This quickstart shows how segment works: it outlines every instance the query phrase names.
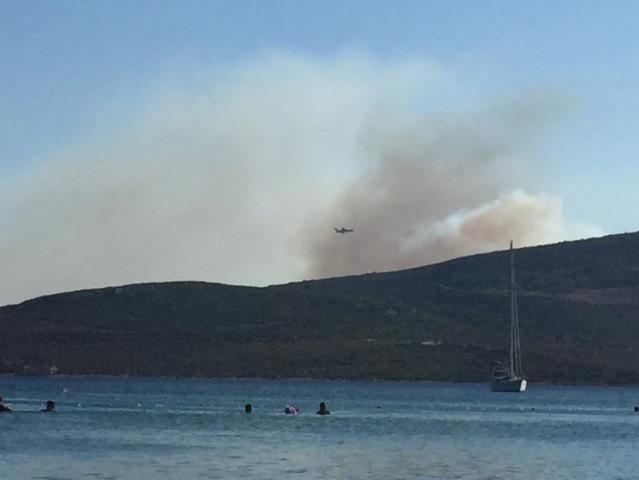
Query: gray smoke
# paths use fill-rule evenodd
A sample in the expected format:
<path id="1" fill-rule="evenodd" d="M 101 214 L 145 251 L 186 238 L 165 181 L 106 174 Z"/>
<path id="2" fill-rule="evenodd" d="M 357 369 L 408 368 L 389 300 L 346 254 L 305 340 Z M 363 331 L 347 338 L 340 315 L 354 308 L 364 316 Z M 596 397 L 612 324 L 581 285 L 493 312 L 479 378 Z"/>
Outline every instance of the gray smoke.
<path id="1" fill-rule="evenodd" d="M 401 122 L 388 123 L 385 119 L 376 119 L 362 146 L 372 167 L 343 191 L 329 208 L 317 213 L 318 221 L 309 222 L 304 229 L 304 250 L 312 276 L 322 277 L 407 268 L 436 262 L 463 255 L 506 248 L 511 238 L 519 247 L 564 239 L 597 235 L 601 232 L 593 226 L 567 221 L 563 218 L 560 198 L 545 193 L 527 194 L 524 189 L 537 189 L 544 164 L 529 157 L 536 141 L 559 112 L 562 100 L 555 95 L 533 92 L 502 100 L 480 111 L 466 112 L 469 116 L 454 118 L 406 115 Z M 347 235 L 337 235 L 325 227 L 330 224 L 352 228 L 356 231 Z"/>
<path id="2" fill-rule="evenodd" d="M 351 52 L 322 60 L 274 53 L 209 73 L 197 85 L 166 87 L 150 93 L 143 108 L 101 114 L 90 136 L 49 155 L 29 171 L 0 179 L 0 305 L 47 293 L 134 282 L 190 279 L 260 285 L 312 277 L 408 267 L 461 254 L 505 246 L 510 237 L 521 243 L 542 243 L 592 232 L 563 220 L 560 199 L 542 193 L 528 194 L 522 189 L 539 191 L 531 175 L 539 168 L 528 157 L 528 137 L 537 135 L 555 114 L 551 96 L 527 94 L 481 109 L 465 110 L 462 105 L 449 105 L 457 114 L 441 115 L 436 98 L 454 98 L 454 84 L 442 68 L 422 61 L 383 62 Z M 331 227 L 343 225 L 357 229 L 355 233 L 337 237 Z"/>

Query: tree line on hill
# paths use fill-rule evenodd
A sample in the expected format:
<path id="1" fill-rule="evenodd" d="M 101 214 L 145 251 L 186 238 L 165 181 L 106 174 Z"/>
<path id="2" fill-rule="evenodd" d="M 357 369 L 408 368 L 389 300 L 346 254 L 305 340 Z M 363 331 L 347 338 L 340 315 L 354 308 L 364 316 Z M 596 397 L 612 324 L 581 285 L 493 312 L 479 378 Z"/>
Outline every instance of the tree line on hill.
<path id="1" fill-rule="evenodd" d="M 407 270 L 310 281 L 259 288 L 195 282 L 177 282 L 138 284 L 50 295 L 0 308 L 0 373 L 35 374 L 92 374 L 165 376 L 363 378 L 485 382 L 495 361 L 507 361 L 509 346 L 509 252 L 503 251 L 461 258 L 434 265 Z M 613 384 L 639 383 L 639 234 L 631 233 L 516 250 L 523 367 L 531 382 Z"/>

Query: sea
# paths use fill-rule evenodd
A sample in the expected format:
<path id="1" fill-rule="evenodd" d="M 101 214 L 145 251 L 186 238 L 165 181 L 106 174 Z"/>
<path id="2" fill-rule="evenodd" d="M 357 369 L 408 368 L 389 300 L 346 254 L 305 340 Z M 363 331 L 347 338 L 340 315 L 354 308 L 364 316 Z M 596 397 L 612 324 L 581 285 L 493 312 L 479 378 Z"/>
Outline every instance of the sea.
<path id="1" fill-rule="evenodd" d="M 491 393 L 486 384 L 408 382 L 239 379 L 196 379 L 85 377 L 28 377 L 0 376 L 0 392 L 14 412 L 0 414 L 0 480 L 238 479 L 639 479 L 639 414 L 633 411 L 639 400 L 639 388 L 531 385 L 525 394 Z M 56 413 L 40 413 L 48 399 L 56 401 Z M 315 415 L 320 401 L 325 401 L 332 415 Z M 297 415 L 283 414 L 287 404 L 300 408 Z M 243 412 L 246 403 L 253 405 L 252 414 Z"/>

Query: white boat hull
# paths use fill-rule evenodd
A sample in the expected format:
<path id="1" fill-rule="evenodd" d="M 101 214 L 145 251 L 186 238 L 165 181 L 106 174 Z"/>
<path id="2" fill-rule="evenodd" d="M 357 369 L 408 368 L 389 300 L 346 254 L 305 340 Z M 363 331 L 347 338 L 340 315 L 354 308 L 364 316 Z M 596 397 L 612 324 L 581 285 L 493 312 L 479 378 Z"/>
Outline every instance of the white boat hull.
<path id="1" fill-rule="evenodd" d="M 493 392 L 525 392 L 527 385 L 526 379 L 520 378 L 512 378 L 510 379 L 504 379 L 492 380 L 490 383 L 490 387 Z"/>

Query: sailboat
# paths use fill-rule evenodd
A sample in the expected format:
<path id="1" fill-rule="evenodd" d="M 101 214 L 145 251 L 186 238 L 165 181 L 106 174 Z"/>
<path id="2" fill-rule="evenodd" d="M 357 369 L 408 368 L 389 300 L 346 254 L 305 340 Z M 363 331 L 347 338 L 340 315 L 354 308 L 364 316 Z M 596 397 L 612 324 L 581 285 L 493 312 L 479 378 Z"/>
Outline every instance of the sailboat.
<path id="1" fill-rule="evenodd" d="M 522 366 L 518 316 L 517 297 L 515 278 L 514 257 L 513 243 L 511 240 L 510 245 L 510 315 L 511 319 L 510 332 L 510 362 L 508 366 L 498 365 L 493 368 L 490 383 L 491 390 L 495 392 L 521 392 L 525 391 L 527 385 L 527 381 L 522 374 Z"/>

